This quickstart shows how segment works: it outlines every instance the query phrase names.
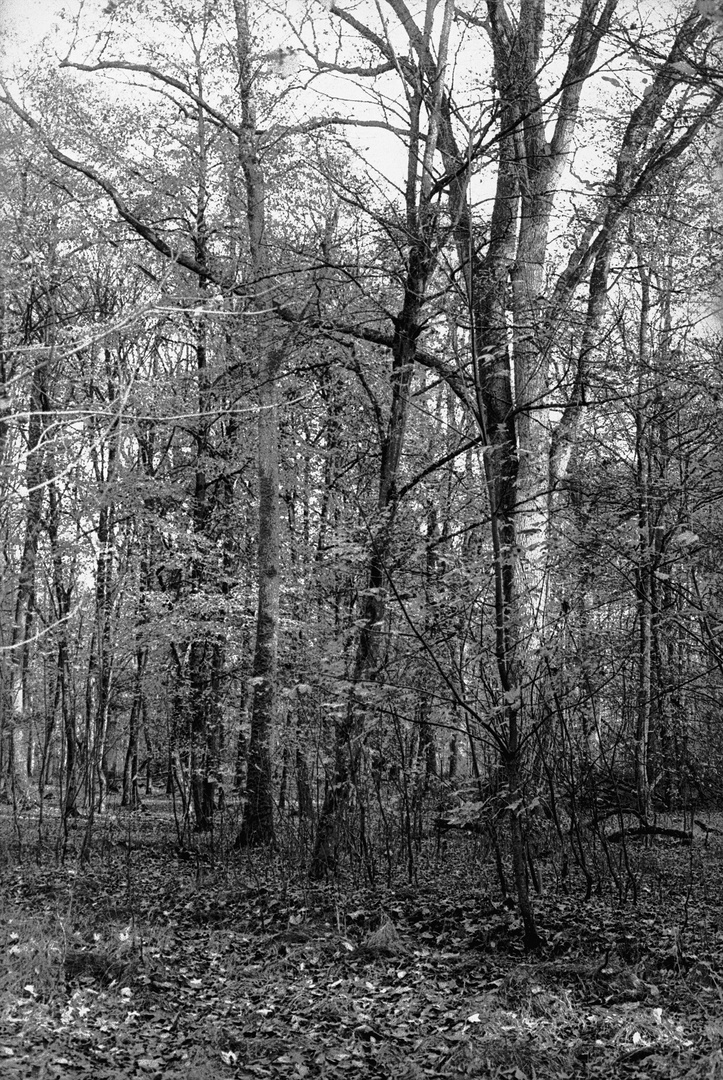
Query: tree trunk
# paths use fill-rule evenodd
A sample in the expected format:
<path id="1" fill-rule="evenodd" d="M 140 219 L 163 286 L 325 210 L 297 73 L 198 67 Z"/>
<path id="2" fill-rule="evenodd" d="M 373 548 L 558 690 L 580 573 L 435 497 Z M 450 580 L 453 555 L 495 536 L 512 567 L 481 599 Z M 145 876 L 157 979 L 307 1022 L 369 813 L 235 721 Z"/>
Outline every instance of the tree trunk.
<path id="1" fill-rule="evenodd" d="M 48 482 L 48 531 L 53 571 L 53 583 L 52 588 L 55 604 L 54 616 L 57 626 L 57 659 L 56 663 L 57 697 L 65 743 L 65 762 L 61 772 L 65 787 L 62 805 L 63 817 L 66 824 L 69 817 L 77 813 L 79 750 L 76 722 L 69 698 L 70 692 L 70 650 L 68 634 L 68 622 L 71 610 L 72 585 L 65 583 L 61 546 L 59 540 L 60 516 L 60 502 L 55 481 L 55 458 L 50 452 L 48 462 L 48 470 L 50 478 Z"/>
<path id="2" fill-rule="evenodd" d="M 407 263 L 402 306 L 397 316 L 392 344 L 391 403 L 382 443 L 376 521 L 373 526 L 364 604 L 346 713 L 336 730 L 333 774 L 327 781 L 310 872 L 313 879 L 323 878 L 336 869 L 341 820 L 352 803 L 359 772 L 368 706 L 366 684 L 377 682 L 381 675 L 380 666 L 387 613 L 386 595 L 398 494 L 397 488 L 409 408 L 409 394 L 416 363 L 416 351 L 429 280 L 437 261 L 437 219 L 432 200 L 434 162 L 443 121 L 448 42 L 454 7 L 453 0 L 446 0 L 435 60 L 432 55 L 432 5 L 428 7 L 423 33 L 407 24 L 410 42 L 418 54 L 420 65 L 429 75 L 429 87 L 424 88 L 421 71 L 410 99 L 410 119 L 405 206 L 408 243 Z M 424 104 L 429 116 L 423 148 L 420 132 L 420 115 Z"/>
<path id="3" fill-rule="evenodd" d="M 265 238 L 266 216 L 265 180 L 256 145 L 256 122 L 249 22 L 245 0 L 234 0 L 237 53 L 241 93 L 242 127 L 239 151 L 246 189 L 246 208 L 252 277 L 251 300 L 256 311 L 258 370 L 258 593 L 256 635 L 252 673 L 252 699 L 244 816 L 236 845 L 273 844 L 275 838 L 270 744 L 276 720 L 277 675 L 280 589 L 279 445 L 277 383 L 281 355 L 275 346 L 269 309 L 273 299 L 268 283 L 268 263 Z"/>
<path id="4" fill-rule="evenodd" d="M 49 348 L 39 348 L 36 353 L 29 398 L 28 446 L 25 481 L 28 492 L 24 535 L 20 560 L 11 639 L 9 696 L 11 704 L 11 761 L 13 797 L 22 804 L 29 798 L 30 782 L 28 771 L 28 743 L 32 736 L 29 726 L 29 707 L 27 677 L 27 668 L 35 602 L 35 580 L 38 549 L 42 524 L 41 515 L 44 493 L 45 451 L 43 440 L 47 411 L 48 366 L 52 352 Z M 51 310 L 49 317 L 51 328 L 49 332 L 52 338 L 55 313 Z M 48 299 L 52 309 L 53 297 Z"/>

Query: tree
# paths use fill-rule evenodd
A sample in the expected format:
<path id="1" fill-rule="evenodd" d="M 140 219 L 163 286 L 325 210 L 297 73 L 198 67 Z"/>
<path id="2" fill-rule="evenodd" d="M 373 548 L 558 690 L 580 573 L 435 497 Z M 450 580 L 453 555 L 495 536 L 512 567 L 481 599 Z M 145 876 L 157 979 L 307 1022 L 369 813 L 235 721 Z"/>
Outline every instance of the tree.
<path id="1" fill-rule="evenodd" d="M 545 557 L 553 524 L 554 492 L 563 482 L 584 406 L 588 370 L 606 306 L 611 258 L 622 222 L 649 187 L 693 142 L 720 107 L 721 91 L 701 84 L 697 75 L 704 54 L 694 48 L 711 24 L 695 11 L 674 28 L 672 43 L 640 101 L 631 109 L 613 164 L 610 189 L 597 214 L 576 234 L 566 266 L 555 277 L 550 263 L 553 216 L 574 144 L 584 86 L 594 71 L 601 42 L 611 34 L 617 3 L 592 0 L 567 16 L 563 43 L 548 39 L 544 6 L 536 0 L 522 0 L 515 21 L 501 4 L 490 3 L 485 21 L 462 12 L 460 17 L 489 37 L 497 93 L 492 122 L 460 150 L 455 131 L 456 105 L 431 52 L 430 42 L 403 4 L 390 0 L 390 5 L 418 60 L 401 65 L 387 37 L 335 6 L 330 10 L 377 49 L 383 63 L 363 72 L 372 75 L 396 67 L 411 86 L 420 79 L 429 113 L 427 168 L 438 144 L 443 171 L 429 190 L 431 195 L 447 194 L 449 223 L 470 311 L 475 411 L 484 443 L 495 578 L 499 726 L 497 732 L 509 801 L 514 875 L 528 946 L 539 943 L 528 895 L 523 813 L 525 798 L 524 750 L 536 723 L 539 653 L 544 647 L 550 614 Z M 550 393 L 554 341 L 575 292 L 587 282 L 587 304 L 566 398 L 556 400 Z M 495 194 L 486 247 L 476 244 L 468 182 L 474 165 L 492 149 L 496 149 Z M 547 87 L 550 49 L 562 71 L 559 81 Z M 638 46 L 628 38 L 631 53 Z"/>
<path id="2" fill-rule="evenodd" d="M 151 687 L 163 668 L 153 629 L 162 625 L 172 643 L 168 735 L 177 787 L 200 828 L 211 828 L 231 706 L 247 776 L 239 844 L 275 843 L 274 792 L 287 817 L 292 758 L 305 821 L 314 819 L 313 782 L 323 791 L 310 867 L 315 878 L 340 873 L 350 852 L 372 879 L 381 845 L 391 867 L 391 791 L 412 875 L 411 820 L 425 799 L 451 794 L 433 778 L 436 740 L 452 738 L 447 788 L 472 775 L 476 811 L 496 847 L 503 889 L 511 869 L 529 948 L 540 944 L 532 902 L 534 811 L 544 797 L 553 816 L 560 794 L 572 805 L 624 763 L 636 774 L 638 809 L 646 821 L 662 759 L 676 761 L 673 686 L 717 659 L 709 612 L 716 608 L 714 579 L 697 574 L 704 646 L 694 645 L 682 611 L 692 605 L 694 575 L 679 513 L 693 515 L 690 490 L 673 494 L 671 475 L 687 455 L 674 425 L 701 396 L 692 379 L 676 412 L 677 351 L 698 358 L 705 349 L 684 335 L 675 297 L 683 259 L 660 260 L 661 235 L 644 223 L 647 205 L 683 214 L 677 177 L 711 156 L 710 135 L 721 99 L 714 30 L 702 14 L 656 16 L 656 28 L 633 26 L 614 0 L 562 0 L 551 15 L 539 0 L 487 4 L 484 16 L 451 0 L 414 16 L 400 0 L 353 12 L 333 4 L 306 12 L 160 1 L 144 10 L 149 34 L 137 44 L 132 3 L 111 10 L 87 56 L 74 51 L 24 92 L 5 81 L 2 103 L 32 137 L 34 152 L 84 204 L 94 237 L 108 229 L 152 301 L 133 307 L 136 344 L 113 338 L 108 323 L 124 310 L 125 282 L 104 312 L 90 357 L 108 376 L 93 383 L 96 433 L 105 454 L 83 517 L 104 540 L 113 568 L 93 551 L 109 710 L 113 671 L 126 742 L 127 777 L 134 774 L 144 700 L 155 724 Z M 59 612 L 69 576 L 63 565 L 63 506 L 48 475 L 49 546 L 58 556 L 55 592 Z M 103 79 L 128 80 L 143 103 L 115 102 L 105 136 L 91 88 Z M 130 635 L 113 636 L 129 612 L 112 606 L 114 582 L 126 575 L 139 599 Z M 339 113 L 338 79 L 363 89 L 366 108 Z M 383 163 L 360 146 L 369 131 L 402 149 Z M 144 150 L 129 135 L 142 121 L 154 135 Z M 96 444 L 72 435 L 84 469 Z M 701 430 L 691 462 L 709 450 L 710 430 Z M 285 740 L 276 789 L 274 740 Z M 135 489 L 124 472 L 129 459 L 140 465 Z M 307 776 L 306 739 L 318 752 Z M 142 391 L 130 368 L 154 381 Z M 245 597 L 254 575 L 256 603 Z"/>

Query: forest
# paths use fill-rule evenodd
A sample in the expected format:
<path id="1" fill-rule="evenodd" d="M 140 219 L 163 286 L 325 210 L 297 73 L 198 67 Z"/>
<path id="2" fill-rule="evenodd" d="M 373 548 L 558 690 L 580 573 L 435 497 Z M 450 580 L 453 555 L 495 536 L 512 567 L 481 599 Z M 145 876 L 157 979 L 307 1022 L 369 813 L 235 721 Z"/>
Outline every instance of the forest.
<path id="1" fill-rule="evenodd" d="M 0 15 L 0 607 L 0 1058 L 7 1077 L 505 1077 L 723 1077 L 723 450 L 722 217 L 723 5 L 713 0 L 93 0 L 60 5 L 3 6 Z"/>

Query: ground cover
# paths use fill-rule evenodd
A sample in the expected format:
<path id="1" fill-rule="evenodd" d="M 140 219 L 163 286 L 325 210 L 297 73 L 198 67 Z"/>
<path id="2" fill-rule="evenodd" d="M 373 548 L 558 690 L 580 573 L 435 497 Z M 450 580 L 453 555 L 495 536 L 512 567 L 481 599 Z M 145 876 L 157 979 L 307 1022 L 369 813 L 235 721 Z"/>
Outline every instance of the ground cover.
<path id="1" fill-rule="evenodd" d="M 7 810 L 1 823 L 5 844 L 1 886 L 0 1073 L 6 1080 L 139 1077 L 177 1080 L 342 1077 L 418 1080 L 428 1077 L 540 1078 L 599 1077 L 723 1078 L 723 847 L 720 834 L 697 831 L 691 846 L 666 838 L 631 843 L 638 901 L 621 904 L 612 891 L 584 902 L 571 882 L 567 893 L 551 886 L 535 901 L 546 946 L 536 955 L 524 955 L 518 921 L 496 892 L 493 867 L 478 863 L 468 837 L 459 836 L 419 854 L 416 883 L 395 875 L 373 887 L 357 882 L 311 887 L 280 854 L 236 853 L 200 840 L 192 851 L 173 842 L 167 809 L 157 807 L 138 822 L 116 812 L 99 825 L 91 860 L 81 867 L 71 847 L 63 864 L 28 841 L 35 830 L 32 813 L 15 823 Z"/>

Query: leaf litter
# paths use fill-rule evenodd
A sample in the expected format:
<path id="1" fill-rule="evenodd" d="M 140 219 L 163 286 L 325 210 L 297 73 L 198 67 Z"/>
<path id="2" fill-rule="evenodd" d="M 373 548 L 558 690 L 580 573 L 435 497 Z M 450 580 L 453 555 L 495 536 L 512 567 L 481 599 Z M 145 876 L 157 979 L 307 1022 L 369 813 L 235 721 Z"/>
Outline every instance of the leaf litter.
<path id="1" fill-rule="evenodd" d="M 480 886 L 485 868 L 471 866 L 463 845 L 447 854 L 443 872 L 383 887 L 313 886 L 287 877 L 278 857 L 240 856 L 213 867 L 200 858 L 184 861 L 169 844 L 107 849 L 86 867 L 27 862 L 6 867 L 0 891 L 3 960 L 0 970 L 0 1071 L 6 1080 L 133 1077 L 154 1078 L 384 1078 L 419 1080 L 429 1077 L 549 1078 L 623 1076 L 723 1080 L 723 989 L 722 842 L 715 838 L 692 854 L 677 844 L 656 847 L 655 873 L 640 874 L 637 904 L 619 904 L 614 896 L 581 899 L 552 891 L 535 899 L 546 947 L 539 954 L 525 956 L 516 914 Z"/>

